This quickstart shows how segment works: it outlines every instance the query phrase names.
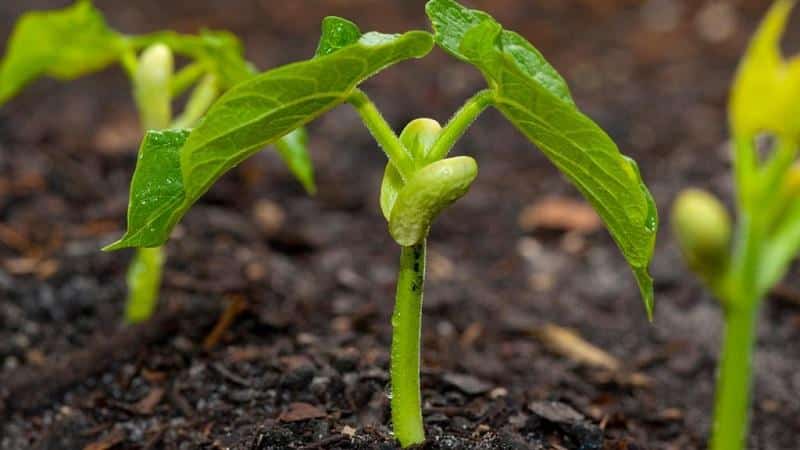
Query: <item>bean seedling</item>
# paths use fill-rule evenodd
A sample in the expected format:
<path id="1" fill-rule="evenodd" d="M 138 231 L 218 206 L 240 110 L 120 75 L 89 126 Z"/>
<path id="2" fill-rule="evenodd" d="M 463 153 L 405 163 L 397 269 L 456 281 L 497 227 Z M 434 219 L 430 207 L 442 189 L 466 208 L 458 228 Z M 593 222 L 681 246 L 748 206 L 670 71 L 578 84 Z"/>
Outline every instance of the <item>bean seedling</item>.
<path id="1" fill-rule="evenodd" d="M 734 234 L 727 210 L 712 194 L 696 189 L 687 190 L 678 197 L 673 207 L 672 221 L 674 230 L 688 264 L 719 300 L 723 308 L 725 323 L 724 339 L 719 364 L 713 428 L 710 446 L 711 450 L 735 450 L 744 448 L 747 435 L 752 375 L 752 359 L 761 302 L 771 288 L 784 276 L 800 247 L 800 168 L 795 162 L 800 141 L 800 58 L 784 61 L 780 49 L 780 40 L 794 2 L 779 0 L 771 9 L 757 31 L 740 65 L 729 103 L 729 118 L 733 144 L 734 176 L 737 193 L 735 200 L 738 216 Z M 772 152 L 762 159 L 759 151 L 762 133 L 771 138 Z"/>
<path id="2" fill-rule="evenodd" d="M 130 79 L 143 130 L 193 126 L 222 92 L 258 73 L 243 57 L 239 40 L 228 32 L 204 31 L 198 35 L 185 35 L 167 31 L 137 36 L 122 35 L 108 27 L 100 12 L 87 0 L 81 0 L 72 6 L 61 10 L 28 13 L 22 16 L 11 35 L 4 58 L 0 63 L 0 105 L 4 104 L 28 83 L 43 75 L 64 80 L 70 80 L 102 69 L 116 62 L 120 63 Z M 126 320 L 131 323 L 144 321 L 152 315 L 156 306 L 165 256 L 161 247 L 138 248 L 127 273 L 128 295 L 126 306 Z M 305 132 L 298 128 L 275 142 L 280 155 L 289 168 L 309 192 L 314 192 L 313 169 L 305 147 Z M 172 100 L 194 86 L 182 114 L 173 119 Z M 174 72 L 173 51 L 189 58 L 189 63 L 178 72 Z"/>
<path id="3" fill-rule="evenodd" d="M 388 223 L 389 232 L 401 249 L 393 327 L 391 362 L 392 418 L 395 436 L 404 448 L 424 441 L 419 373 L 421 312 L 428 231 L 437 214 L 467 192 L 478 171 L 476 160 L 466 156 L 448 157 L 450 151 L 472 123 L 488 106 L 494 106 L 553 162 L 598 211 L 635 274 L 649 315 L 653 313 L 652 281 L 646 271 L 653 251 L 657 221 L 655 206 L 634 162 L 621 154 L 607 134 L 577 108 L 563 79 L 533 46 L 521 36 L 505 29 L 486 13 L 465 8 L 453 0 L 432 0 L 426 5 L 435 32 L 411 31 L 401 34 L 362 33 L 355 23 L 332 16 L 323 20 L 322 35 L 315 57 L 268 71 L 232 88 L 212 105 L 205 117 L 193 130 L 150 131 L 145 136 L 131 186 L 127 233 L 105 249 L 161 246 L 182 216 L 224 173 L 291 130 L 303 126 L 339 104 L 351 104 L 388 158 L 380 196 L 380 207 Z M 476 67 L 485 77 L 489 87 L 473 95 L 443 128 L 433 119 L 415 119 L 397 136 L 359 84 L 374 74 L 398 62 L 427 55 L 435 44 L 455 57 Z"/>

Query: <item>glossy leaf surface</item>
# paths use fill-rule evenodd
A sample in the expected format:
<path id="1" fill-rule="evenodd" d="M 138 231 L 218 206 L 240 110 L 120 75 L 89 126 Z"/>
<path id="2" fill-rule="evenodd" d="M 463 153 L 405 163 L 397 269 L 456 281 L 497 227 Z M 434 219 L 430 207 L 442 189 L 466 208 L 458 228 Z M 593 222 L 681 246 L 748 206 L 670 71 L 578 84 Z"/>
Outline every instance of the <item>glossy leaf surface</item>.
<path id="1" fill-rule="evenodd" d="M 620 153 L 614 142 L 599 126 L 577 109 L 562 78 L 532 45 L 516 34 L 506 30 L 485 13 L 468 9 L 451 0 L 433 0 L 428 3 L 427 10 L 435 29 L 437 44 L 455 56 L 477 67 L 484 75 L 494 94 L 494 105 L 533 143 L 538 147 L 579 190 L 599 213 L 632 269 L 639 284 L 648 314 L 652 314 L 653 302 L 652 281 L 647 273 L 647 268 L 652 257 L 658 220 L 654 203 L 641 178 L 635 163 Z"/>
<path id="2" fill-rule="evenodd" d="M 377 72 L 402 60 L 424 56 L 433 46 L 431 34 L 413 31 L 400 35 L 366 33 L 356 43 L 324 56 L 274 69 L 236 86 L 216 102 L 204 119 L 180 148 L 178 139 L 171 140 L 175 147 L 168 153 L 179 154 L 178 165 L 170 164 L 171 170 L 141 165 L 134 176 L 129 213 L 129 227 L 122 239 L 107 248 L 112 249 L 134 246 L 158 246 L 166 241 L 172 228 L 194 202 L 224 173 L 265 146 L 345 101 L 360 82 Z M 140 191 L 167 184 L 167 180 L 181 179 L 182 187 L 167 195 L 143 196 Z M 147 138 L 141 151 L 146 156 L 149 150 Z"/>

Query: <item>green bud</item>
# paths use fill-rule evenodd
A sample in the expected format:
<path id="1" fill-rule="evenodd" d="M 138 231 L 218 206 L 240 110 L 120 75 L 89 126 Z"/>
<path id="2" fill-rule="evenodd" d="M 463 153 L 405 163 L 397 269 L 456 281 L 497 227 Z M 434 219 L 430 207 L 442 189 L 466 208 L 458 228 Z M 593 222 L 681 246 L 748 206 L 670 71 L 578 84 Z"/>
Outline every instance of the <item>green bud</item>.
<path id="1" fill-rule="evenodd" d="M 424 162 L 428 151 L 441 133 L 442 127 L 436 120 L 427 118 L 420 118 L 409 122 L 400 135 L 400 141 L 411 153 L 417 162 Z"/>
<path id="2" fill-rule="evenodd" d="M 439 123 L 432 119 L 420 118 L 409 122 L 400 135 L 400 140 L 403 145 L 412 155 L 417 164 L 423 164 L 430 148 L 439 136 L 442 129 Z M 399 193 L 405 184 L 397 169 L 389 162 L 386 166 L 380 192 L 380 206 L 386 220 L 390 219 L 392 209 Z"/>
<path id="3" fill-rule="evenodd" d="M 730 244 L 732 232 L 730 218 L 724 206 L 711 194 L 705 191 L 697 189 L 687 189 L 680 194 L 673 205 L 672 218 L 672 227 L 690 268 L 705 277 L 713 277 L 722 272 L 727 266 L 730 254 Z"/>
<path id="4" fill-rule="evenodd" d="M 170 83 L 174 70 L 174 63 L 172 51 L 165 44 L 155 44 L 142 51 L 133 79 L 136 103 L 139 109 L 142 126 L 145 130 L 156 129 L 164 129 L 168 127 L 171 121 L 171 96 Z"/>
<path id="5" fill-rule="evenodd" d="M 409 246 L 417 244 L 426 238 L 432 222 L 442 210 L 466 194 L 477 175 L 478 169 L 476 161 L 472 157 L 460 156 L 437 161 L 426 166 L 415 173 L 398 194 L 390 215 L 389 224 L 390 233 L 397 243 L 402 246 Z"/>

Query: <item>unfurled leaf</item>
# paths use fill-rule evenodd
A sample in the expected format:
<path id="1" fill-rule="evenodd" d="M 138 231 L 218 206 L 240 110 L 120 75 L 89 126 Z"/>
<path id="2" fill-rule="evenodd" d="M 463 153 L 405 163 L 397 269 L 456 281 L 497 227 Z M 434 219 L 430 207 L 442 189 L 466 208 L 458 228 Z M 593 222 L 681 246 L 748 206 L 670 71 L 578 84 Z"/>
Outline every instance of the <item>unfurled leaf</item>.
<path id="1" fill-rule="evenodd" d="M 467 9 L 452 0 L 433 0 L 428 3 L 427 10 L 433 24 L 437 43 L 447 51 L 478 68 L 484 75 L 494 94 L 494 105 L 532 142 L 555 164 L 589 201 L 598 212 L 633 270 L 639 284 L 648 314 L 652 313 L 653 302 L 652 283 L 647 271 L 653 252 L 658 219 L 653 199 L 643 183 L 635 163 L 620 153 L 616 145 L 600 127 L 577 109 L 562 78 L 532 45 L 516 34 L 505 30 L 487 14 Z"/>
<path id="2" fill-rule="evenodd" d="M 173 212 L 182 206 L 186 198 L 180 164 L 180 150 L 189 136 L 189 130 L 168 130 L 164 131 L 147 131 L 139 150 L 137 165 L 131 183 L 127 220 L 128 231 L 123 239 L 125 245 L 121 245 L 122 241 L 107 248 L 108 250 L 126 247 L 154 247 L 161 243 L 153 243 L 152 235 L 169 231 L 177 221 Z"/>
<path id="3" fill-rule="evenodd" d="M 500 45 L 506 54 L 515 61 L 520 69 L 550 91 L 554 95 L 569 103 L 573 103 L 569 89 L 566 83 L 559 73 L 550 65 L 536 48 L 516 32 L 505 30 L 489 15 L 483 11 L 469 9 L 452 0 L 432 0 L 427 3 L 426 10 L 435 31 L 435 38 L 438 45 L 452 55 L 466 62 L 471 62 L 471 57 L 465 54 L 464 41 L 467 33 L 474 30 L 477 25 L 494 26 L 499 33 Z"/>
<path id="4" fill-rule="evenodd" d="M 12 32 L 6 48 L 6 52 L 0 65 L 0 104 L 4 103 L 28 83 L 41 76 L 46 75 L 59 79 L 72 79 L 101 69 L 118 60 L 129 47 L 126 39 L 109 28 L 106 24 L 100 12 L 87 0 L 83 0 L 70 7 L 60 10 L 25 13 L 19 21 Z"/>
<path id="5" fill-rule="evenodd" d="M 182 147 L 173 149 L 180 157 L 179 164 L 170 170 L 137 167 L 133 182 L 140 181 L 139 185 L 132 186 L 132 199 L 129 211 L 129 227 L 122 239 L 107 248 L 112 249 L 134 246 L 158 246 L 166 241 L 172 228 L 194 202 L 209 189 L 220 176 L 265 146 L 347 100 L 358 84 L 375 73 L 402 60 L 423 56 L 429 52 L 433 44 L 430 33 L 414 31 L 399 35 L 386 35 L 378 33 L 366 33 L 356 43 L 325 56 L 281 67 L 264 73 L 236 86 L 217 101 L 197 128 L 193 130 Z M 167 195 L 157 195 L 140 204 L 133 201 L 140 196 L 139 190 L 163 184 L 179 176 L 183 183 L 182 189 Z"/>
<path id="6" fill-rule="evenodd" d="M 313 164 L 307 149 L 308 139 L 308 135 L 304 128 L 299 128 L 280 139 L 275 144 L 276 149 L 281 158 L 294 176 L 300 181 L 307 193 L 312 194 L 316 193 L 316 188 L 314 176 Z"/>

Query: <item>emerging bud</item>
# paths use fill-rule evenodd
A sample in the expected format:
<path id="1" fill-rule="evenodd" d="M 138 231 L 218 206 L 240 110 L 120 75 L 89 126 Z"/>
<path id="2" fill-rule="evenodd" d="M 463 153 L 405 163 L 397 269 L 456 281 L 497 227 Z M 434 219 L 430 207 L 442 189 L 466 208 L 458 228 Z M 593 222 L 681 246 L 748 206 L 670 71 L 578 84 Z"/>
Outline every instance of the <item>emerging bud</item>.
<path id="1" fill-rule="evenodd" d="M 467 193 L 478 172 L 478 165 L 472 157 L 459 156 L 434 162 L 417 171 L 399 192 L 390 214 L 389 223 L 390 234 L 400 246 L 410 246 L 422 242 L 426 237 L 432 223 L 441 211 Z"/>
<path id="2" fill-rule="evenodd" d="M 401 143 L 410 151 L 417 162 L 424 164 L 428 151 L 441 133 L 442 127 L 436 120 L 427 118 L 420 118 L 409 122 L 400 135 Z"/>
<path id="3" fill-rule="evenodd" d="M 404 147 L 412 154 L 417 168 L 421 168 L 425 165 L 428 152 L 441 133 L 442 127 L 435 119 L 419 118 L 408 123 L 401 133 L 399 138 Z M 386 166 L 380 192 L 380 206 L 386 220 L 390 219 L 391 213 L 398 195 L 406 184 L 394 166 L 389 162 Z"/>
<path id="4" fill-rule="evenodd" d="M 171 121 L 171 97 L 170 84 L 174 70 L 173 54 L 169 47 L 163 44 L 155 44 L 142 51 L 134 77 L 135 98 L 141 115 L 142 126 L 145 130 L 154 129 L 163 129 L 168 127 Z"/>
<path id="5" fill-rule="evenodd" d="M 672 226 L 683 253 L 691 269 L 706 277 L 712 277 L 722 272 L 728 264 L 732 231 L 730 218 L 724 206 L 710 193 L 697 189 L 687 189 L 680 194 L 673 205 L 672 218 Z"/>

